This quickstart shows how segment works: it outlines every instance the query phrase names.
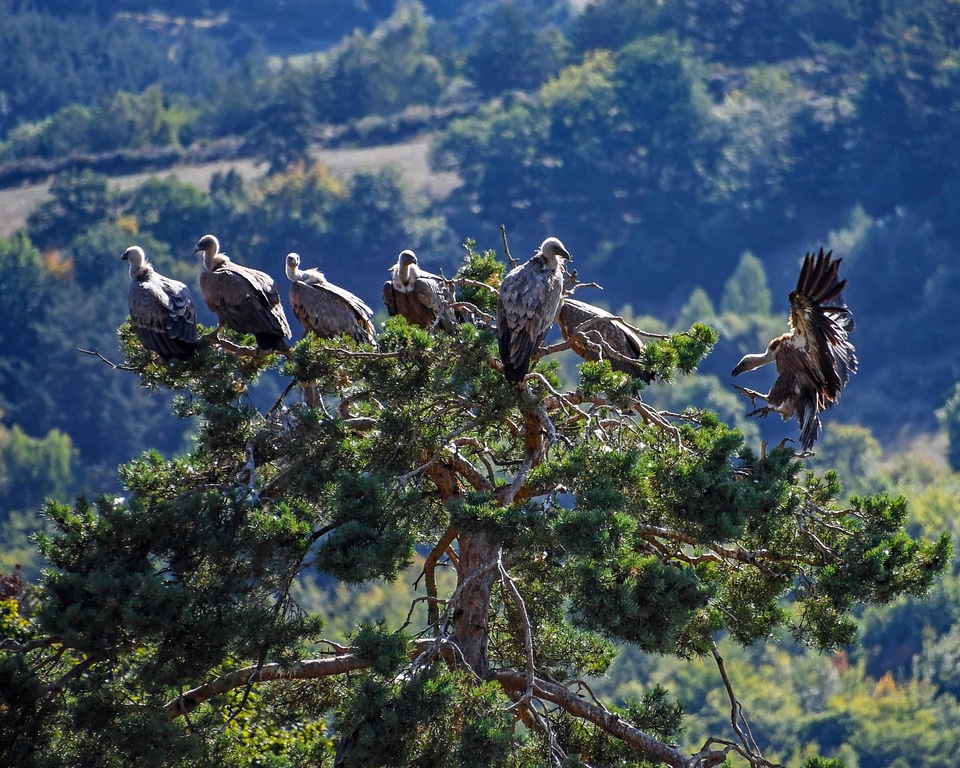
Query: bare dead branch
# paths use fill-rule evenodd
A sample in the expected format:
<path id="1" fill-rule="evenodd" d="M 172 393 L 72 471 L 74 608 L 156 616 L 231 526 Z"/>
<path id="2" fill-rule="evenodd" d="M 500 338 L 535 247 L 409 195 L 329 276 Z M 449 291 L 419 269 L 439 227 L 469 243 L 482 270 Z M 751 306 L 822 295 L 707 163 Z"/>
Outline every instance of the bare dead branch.
<path id="1" fill-rule="evenodd" d="M 71 647 L 59 636 L 51 636 L 38 639 L 32 640 L 22 644 L 11 638 L 0 640 L 0 651 L 10 651 L 14 653 L 24 654 L 38 649 L 47 648 L 54 645 L 61 645 L 67 648 Z"/>
<path id="2" fill-rule="evenodd" d="M 495 487 L 495 472 L 488 456 L 486 447 L 475 438 L 458 438 L 454 443 L 454 451 L 450 452 L 449 457 L 456 471 L 460 473 L 476 490 L 485 490 L 492 491 Z M 462 445 L 473 448 L 474 454 L 483 464 L 487 472 L 487 478 L 483 477 L 479 470 L 463 456 L 459 449 Z"/>
<path id="3" fill-rule="evenodd" d="M 104 363 L 111 367 L 112 369 L 139 373 L 140 369 L 133 367 L 114 363 L 106 358 L 98 351 L 92 351 L 77 347 L 77 351 L 81 353 L 94 356 Z"/>
<path id="4" fill-rule="evenodd" d="M 341 347 L 324 347 L 325 351 L 334 357 L 345 359 L 354 359 L 365 360 L 363 359 L 377 360 L 394 359 L 402 356 L 406 351 L 405 349 L 400 349 L 389 352 L 370 352 L 366 351 L 345 349 Z"/>
<path id="5" fill-rule="evenodd" d="M 343 425 L 358 432 L 364 432 L 373 429 L 377 426 L 377 420 L 371 417 L 352 417 L 343 420 Z"/>
<path id="6" fill-rule="evenodd" d="M 508 246 L 505 225 L 501 223 L 500 227 L 505 257 L 509 264 L 511 269 L 515 268 L 519 262 L 514 259 L 511 254 Z"/>
<path id="7" fill-rule="evenodd" d="M 743 709 L 733 690 L 731 682 L 725 668 L 724 660 L 719 652 L 716 642 L 712 640 L 712 653 L 716 662 L 731 705 L 731 724 L 740 741 L 740 748 L 736 750 L 750 762 L 751 766 L 763 768 L 783 768 L 779 764 L 771 763 L 763 758 L 762 753 L 754 738 L 748 722 L 743 713 Z"/>
<path id="8" fill-rule="evenodd" d="M 496 496 L 498 503 L 502 506 L 508 506 L 513 503 L 524 484 L 527 475 L 533 467 L 538 464 L 544 452 L 543 432 L 547 433 L 548 440 L 551 444 L 556 438 L 556 431 L 546 414 L 546 408 L 543 402 L 538 402 L 534 409 L 524 409 L 522 413 L 524 420 L 524 429 L 525 451 L 523 460 L 514 478 L 510 484 L 499 489 Z"/>
<path id="9" fill-rule="evenodd" d="M 500 574 L 501 583 L 510 595 L 519 614 L 524 637 L 524 643 L 526 662 L 527 686 L 523 693 L 522 700 L 526 705 L 532 697 L 536 669 L 533 645 L 532 631 L 529 616 L 523 599 L 514 581 L 508 573 L 503 563 L 502 551 L 498 551 L 497 562 Z"/>
<path id="10" fill-rule="evenodd" d="M 561 685 L 536 678 L 533 687 L 534 696 L 552 703 L 574 716 L 591 722 L 652 758 L 674 768 L 698 768 L 706 763 L 701 762 L 695 763 L 670 746 L 645 733 L 606 709 L 590 702 Z M 514 670 L 500 670 L 494 673 L 494 677 L 507 692 L 521 693 L 527 687 L 527 674 Z"/>
<path id="11" fill-rule="evenodd" d="M 64 688 L 69 681 L 78 677 L 82 674 L 101 658 L 95 655 L 90 655 L 70 668 L 66 673 L 56 680 L 44 686 L 43 693 L 47 695 L 58 692 Z"/>
<path id="12" fill-rule="evenodd" d="M 427 471 L 440 457 L 448 448 L 450 443 L 465 432 L 475 428 L 482 423 L 479 421 L 471 421 L 447 434 L 440 442 L 439 446 L 434 453 L 426 462 L 406 473 L 395 477 L 398 487 L 402 487 L 408 483 L 415 477 Z"/>
<path id="13" fill-rule="evenodd" d="M 267 418 L 275 412 L 281 407 L 285 398 L 296 385 L 298 383 L 292 379 L 280 395 L 274 405 L 269 409 L 265 415 Z M 309 387 L 313 385 L 305 385 L 305 387 Z"/>
<path id="14" fill-rule="evenodd" d="M 469 316 L 473 325 L 480 325 L 489 326 L 495 319 L 494 315 L 485 312 L 471 302 L 459 301 L 449 303 L 448 308 L 456 312 L 460 312 L 462 317 Z"/>
<path id="15" fill-rule="evenodd" d="M 236 670 L 186 692 L 164 705 L 163 712 L 170 719 L 192 712 L 201 704 L 214 697 L 247 684 L 280 680 L 303 680 L 316 679 L 369 667 L 370 663 L 351 653 L 330 658 L 305 660 L 286 666 L 277 663 L 265 664 L 258 670 L 256 664 Z"/>
<path id="16" fill-rule="evenodd" d="M 753 550 L 733 549 L 714 542 L 706 544 L 695 537 L 662 527 L 643 524 L 638 524 L 637 531 L 644 540 L 651 543 L 658 538 L 681 545 L 687 545 L 706 549 L 706 553 L 700 556 L 706 560 L 720 561 L 720 559 L 738 562 L 756 567 L 768 575 L 782 579 L 788 578 L 782 574 L 765 567 L 765 563 L 795 565 L 806 561 L 796 556 L 781 554 L 773 550 L 763 549 Z M 668 553 L 674 557 L 678 556 L 677 551 L 673 550 Z"/>
<path id="17" fill-rule="evenodd" d="M 263 350 L 256 346 L 252 347 L 238 344 L 226 339 L 220 338 L 219 333 L 220 328 L 219 326 L 201 338 L 205 339 L 209 339 L 211 345 L 215 345 L 224 350 L 242 357 L 262 358 L 275 353 L 283 354 L 286 358 L 290 356 L 290 352 L 289 348 L 278 350 Z"/>
<path id="18" fill-rule="evenodd" d="M 590 287 L 600 289 L 598 290 L 603 290 L 603 287 L 599 284 L 595 282 L 581 283 L 583 282 L 577 282 L 568 288 L 565 285 L 565 290 L 569 295 L 573 295 L 577 290 Z"/>
<path id="19" fill-rule="evenodd" d="M 498 296 L 499 292 L 497 288 L 487 283 L 466 278 L 455 278 L 448 281 L 450 283 L 455 286 L 462 287 L 471 287 L 479 289 L 487 290 Z"/>
<path id="20" fill-rule="evenodd" d="M 427 596 L 431 600 L 428 604 L 428 624 L 439 630 L 440 615 L 437 601 L 438 597 L 435 569 L 440 559 L 455 539 L 457 534 L 456 527 L 450 526 L 428 555 L 424 562 L 423 571 Z"/>
<path id="21" fill-rule="evenodd" d="M 683 448 L 680 432 L 678 428 L 669 423 L 666 419 L 660 412 L 644 403 L 638 399 L 634 399 L 630 401 L 631 408 L 639 414 L 644 421 L 663 430 L 672 436 L 679 450 Z"/>

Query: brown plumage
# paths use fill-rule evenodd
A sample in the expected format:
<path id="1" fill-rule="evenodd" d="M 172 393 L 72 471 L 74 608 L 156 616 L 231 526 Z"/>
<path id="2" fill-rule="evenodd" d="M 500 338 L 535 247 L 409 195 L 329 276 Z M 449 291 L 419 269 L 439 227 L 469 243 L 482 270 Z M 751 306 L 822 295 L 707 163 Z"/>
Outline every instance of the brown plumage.
<path id="1" fill-rule="evenodd" d="M 195 306 L 188 288 L 185 284 L 157 273 L 147 259 L 143 250 L 138 245 L 126 249 L 121 259 L 129 262 L 131 280 L 128 291 L 128 301 L 131 325 L 142 345 L 147 349 L 157 353 L 165 361 L 175 358 L 187 359 L 193 356 L 199 340 Z"/>
<path id="2" fill-rule="evenodd" d="M 384 284 L 382 291 L 383 301 L 390 316 L 400 315 L 410 323 L 429 330 L 438 325 L 446 332 L 452 333 L 457 323 L 449 305 L 455 300 L 453 294 L 442 278 L 437 275 L 421 270 L 416 256 L 412 250 L 406 249 L 399 254 L 397 263 L 389 269 L 393 277 Z"/>
<path id="3" fill-rule="evenodd" d="M 819 414 L 836 403 L 851 374 L 856 373 L 858 364 L 854 347 L 848 337 L 854 328 L 854 320 L 841 295 L 847 281 L 837 278 L 841 259 L 832 260 L 832 251 L 825 253 L 822 247 L 817 255 L 806 253 L 796 289 L 790 293 L 790 331 L 772 340 L 764 353 L 745 355 L 732 372 L 733 376 L 775 361 L 778 377 L 767 395 L 737 387 L 749 398 L 766 400 L 767 405 L 748 414 L 764 416 L 771 411 L 779 413 L 785 421 L 795 414 L 799 425 L 801 447 L 809 451 L 818 438 L 821 427 Z"/>
<path id="4" fill-rule="evenodd" d="M 531 259 L 510 271 L 504 278 L 500 289 L 497 310 L 497 332 L 500 356 L 503 364 L 505 377 L 512 383 L 521 383 L 529 369 L 531 358 L 545 337 L 555 318 L 562 296 L 564 280 L 563 262 L 571 260 L 570 255 L 559 239 L 551 236 L 544 241 Z"/>
<path id="5" fill-rule="evenodd" d="M 207 234 L 198 241 L 195 252 L 202 254 L 203 268 L 200 277 L 200 286 L 202 297 L 209 308 L 217 317 L 220 326 L 225 326 L 241 333 L 255 335 L 259 349 L 266 351 L 274 350 L 283 352 L 290 351 L 284 339 L 291 337 L 291 331 L 283 310 L 274 280 L 264 272 L 236 264 L 220 251 L 217 237 Z"/>
<path id="6" fill-rule="evenodd" d="M 639 378 L 650 384 L 652 375 L 637 361 L 642 353 L 644 345 L 639 336 L 624 323 L 609 312 L 588 303 L 564 296 L 557 317 L 561 333 L 565 340 L 573 339 L 572 351 L 586 360 L 608 359 L 613 369 L 625 373 L 633 378 Z M 584 341 L 583 336 L 593 344 L 593 349 Z"/>
<path id="7" fill-rule="evenodd" d="M 355 295 L 327 281 L 322 273 L 316 269 L 300 270 L 300 255 L 292 252 L 286 256 L 285 267 L 287 277 L 291 280 L 289 296 L 294 315 L 306 330 L 321 338 L 332 338 L 345 333 L 356 341 L 375 344 L 376 333 L 371 320 L 373 311 Z"/>

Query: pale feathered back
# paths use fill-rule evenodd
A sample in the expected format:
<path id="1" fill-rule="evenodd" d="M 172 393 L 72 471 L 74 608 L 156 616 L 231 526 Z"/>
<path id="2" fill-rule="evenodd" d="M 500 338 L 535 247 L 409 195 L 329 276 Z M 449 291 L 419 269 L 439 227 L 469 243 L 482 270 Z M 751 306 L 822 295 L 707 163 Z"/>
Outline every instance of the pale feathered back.
<path id="1" fill-rule="evenodd" d="M 291 331 L 283 310 L 275 281 L 266 273 L 234 263 L 227 255 L 220 252 L 217 237 L 207 234 L 198 241 L 195 252 L 202 254 L 204 268 L 200 276 L 200 289 L 205 302 L 209 308 L 218 318 L 219 323 L 241 333 L 252 334 L 256 337 L 258 349 L 288 351 L 284 339 L 291 338 Z"/>
<path id="2" fill-rule="evenodd" d="M 376 332 L 372 322 L 373 311 L 354 294 L 327 281 L 321 271 L 315 269 L 301 270 L 299 254 L 291 253 L 286 256 L 285 271 L 291 282 L 289 297 L 294 314 L 306 330 L 321 338 L 331 338 L 345 333 L 358 342 L 376 344 Z"/>
<path id="3" fill-rule="evenodd" d="M 428 329 L 438 325 L 448 333 L 452 333 L 456 323 L 455 315 L 450 306 L 454 301 L 454 295 L 440 276 L 421 270 L 416 256 L 412 250 L 406 249 L 399 254 L 397 263 L 390 268 L 392 278 L 384 284 L 382 291 L 384 304 L 390 316 L 400 315 L 413 325 Z"/>
<path id="4" fill-rule="evenodd" d="M 530 360 L 544 339 L 557 313 L 562 296 L 564 281 L 563 264 L 572 258 L 559 239 L 550 236 L 544 241 L 531 259 L 510 271 L 504 278 L 500 291 L 497 309 L 497 330 L 500 356 L 503 363 L 505 377 L 512 383 L 521 383 L 529 370 Z"/>
<path id="5" fill-rule="evenodd" d="M 557 317 L 562 336 L 566 341 L 574 336 L 573 351 L 586 360 L 608 359 L 613 369 L 625 373 L 633 378 L 639 378 L 650 384 L 652 376 L 637 360 L 643 352 L 644 344 L 638 335 L 624 323 L 602 308 L 568 297 L 563 297 Z M 601 351 L 591 347 L 576 335 L 585 336 Z M 603 349 L 604 345 L 617 355 L 612 355 Z"/>
<path id="6" fill-rule="evenodd" d="M 128 290 L 128 301 L 131 325 L 142 345 L 147 349 L 155 352 L 166 361 L 176 358 L 187 359 L 193 356 L 199 340 L 195 306 L 188 288 L 185 284 L 157 273 L 147 259 L 143 249 L 137 245 L 126 249 L 121 259 L 129 262 L 131 281 Z"/>

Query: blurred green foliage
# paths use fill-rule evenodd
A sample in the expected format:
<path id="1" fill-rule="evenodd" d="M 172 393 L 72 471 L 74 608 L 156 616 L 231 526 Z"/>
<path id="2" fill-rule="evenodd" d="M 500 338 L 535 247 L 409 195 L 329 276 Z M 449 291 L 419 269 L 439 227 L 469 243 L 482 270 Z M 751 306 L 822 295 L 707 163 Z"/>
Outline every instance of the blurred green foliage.
<path id="1" fill-rule="evenodd" d="M 787 300 L 803 252 L 824 243 L 842 257 L 861 368 L 828 422 L 810 469 L 839 469 L 848 497 L 887 492 L 911 499 L 907 528 L 914 535 L 958 534 L 959 480 L 940 460 L 959 466 L 956 339 L 960 279 L 955 212 L 960 195 L 956 137 L 960 19 L 955 2 L 896 0 L 878 5 L 847 2 L 595 0 L 580 14 L 560 2 L 328 3 L 320 15 L 309 0 L 246 2 L 164 3 L 189 21 L 146 26 L 142 1 L 0 0 L 0 162 L 50 160 L 77 153 L 140 152 L 237 136 L 271 171 L 261 183 L 244 182 L 235 172 L 215 177 L 208 195 L 171 177 L 122 192 L 75 160 L 76 169 L 53 178 L 51 198 L 31 214 L 26 231 L 0 241 L 0 465 L 2 570 L 24 561 L 31 578 L 39 568 L 29 541 L 44 497 L 66 502 L 79 490 L 120 490 L 115 467 L 151 447 L 170 458 L 217 436 L 209 423 L 171 418 L 166 387 L 110 368 L 78 347 L 112 356 L 125 313 L 125 274 L 118 257 L 129 243 L 139 242 L 161 272 L 195 285 L 194 241 L 212 230 L 237 260 L 279 275 L 284 253 L 293 250 L 372 304 L 399 249 L 413 246 L 431 271 L 455 272 L 461 233 L 477 233 L 480 244 L 462 275 L 496 284 L 496 226 L 506 222 L 519 252 L 549 233 L 562 235 L 583 278 L 604 284 L 600 302 L 652 332 L 681 331 L 708 322 L 721 337 L 695 375 L 642 390 L 645 403 L 679 412 L 691 406 L 715 412 L 757 451 L 795 433 L 793 423 L 747 421 L 747 402 L 728 387 L 731 365 L 786 329 Z M 957 563 L 928 599 L 908 597 L 857 615 L 864 646 L 815 657 L 786 637 L 763 650 L 720 644 L 759 741 L 777 745 L 768 758 L 833 768 L 814 754 L 830 755 L 850 766 L 938 766 L 956 750 L 960 589 Z M 401 135 L 399 112 L 419 126 L 452 105 L 469 114 L 435 136 L 434 167 L 457 172 L 463 183 L 447 200 L 431 204 L 409 191 L 396 171 L 368 171 L 342 181 L 311 161 L 310 152 L 334 124 L 360 135 Z M 294 697 L 272 692 L 241 702 L 223 737 L 231 765 L 308 765 L 333 752 L 310 718 L 341 692 L 305 685 Z M 687 705 L 684 740 L 693 750 L 730 716 L 712 670 L 628 650 L 596 686 L 636 710 L 651 685 L 664 684 Z M 673 589 L 690 611 L 702 600 L 689 573 L 660 571 L 639 560 L 609 570 L 620 582 L 570 591 L 584 624 L 603 633 L 630 621 L 641 643 L 696 641 L 672 625 L 652 626 L 614 606 L 639 590 Z M 360 620 L 399 623 L 397 582 L 356 587 L 327 578 L 298 581 L 297 601 L 313 610 L 329 603 L 337 636 L 345 639 Z M 369 696 L 389 701 L 401 718 L 403 696 L 448 696 L 449 680 L 370 684 Z M 791 607 L 771 600 L 749 604 L 751 616 L 735 612 L 742 584 L 723 596 L 745 631 L 757 631 Z M 378 550 L 390 577 L 419 557 L 405 529 Z M 600 392 L 623 381 L 566 357 L 559 375 Z M 218 521 L 239 513 L 243 502 L 196 498 L 194 510 Z M 418 350 L 428 337 L 388 325 L 387 342 Z M 282 386 L 268 369 L 251 396 L 270 405 Z M 268 66 L 264 51 L 305 52 L 320 38 L 326 50 Z M 380 521 L 362 518 L 348 534 L 353 543 L 384 533 Z M 119 698 L 90 713 L 90 732 L 120 712 Z M 479 755 L 496 747 L 492 725 L 473 736 Z M 586 522 L 607 535 L 621 522 L 599 512 Z M 294 504 L 283 512 L 283 527 L 296 532 L 304 512 Z M 381 501 L 374 489 L 341 483 L 338 492 Z M 263 730 L 249 708 L 271 710 L 280 726 Z M 397 430 L 419 418 L 414 410 L 397 409 Z M 478 504 L 475 519 L 498 529 L 516 521 L 485 518 Z M 0 602 L 0 621 L 13 624 L 12 598 Z M 231 392 L 232 382 L 216 378 L 206 394 Z M 194 398 L 177 400 L 180 413 L 200 414 Z M 921 450 L 906 439 L 941 429 Z M 156 479 L 161 457 L 135 465 Z M 491 295 L 475 288 L 477 304 L 489 312 Z M 151 595 L 149 579 L 122 588 Z M 742 525 L 742 521 L 702 519 L 698 525 Z M 333 378 L 336 362 L 310 362 Z M 98 589 L 122 592 L 106 573 Z M 356 458 L 356 450 L 317 461 Z M 64 506 L 58 524 L 75 524 Z M 219 650 L 226 666 L 237 648 Z"/>

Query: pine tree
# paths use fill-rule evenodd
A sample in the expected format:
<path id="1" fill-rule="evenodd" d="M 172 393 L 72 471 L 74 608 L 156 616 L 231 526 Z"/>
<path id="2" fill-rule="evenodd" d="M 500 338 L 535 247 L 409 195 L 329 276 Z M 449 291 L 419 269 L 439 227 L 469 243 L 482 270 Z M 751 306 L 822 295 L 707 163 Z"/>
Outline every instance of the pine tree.
<path id="1" fill-rule="evenodd" d="M 882 496 L 835 504 L 841 489 L 835 473 L 814 476 L 785 448 L 758 455 L 712 413 L 691 409 L 680 415 L 656 412 L 642 401 L 642 382 L 613 371 L 607 361 L 582 363 L 574 386 L 562 386 L 554 357 L 545 353 L 524 386 L 510 386 L 498 368 L 494 333 L 482 324 L 463 323 L 454 334 L 432 333 L 390 317 L 375 349 L 344 340 L 303 339 L 285 363 L 208 345 L 191 360 L 159 366 L 123 327 L 126 360 L 147 388 L 181 390 L 175 409 L 198 423 L 194 450 L 173 460 L 148 452 L 119 468 L 127 495 L 46 506 L 55 532 L 38 540 L 48 564 L 31 624 L 0 644 L 0 763 L 21 766 L 315 765 L 368 766 L 718 765 L 733 752 L 764 765 L 739 708 L 715 641 L 722 634 L 746 646 L 785 630 L 823 650 L 855 640 L 851 608 L 925 592 L 949 560 L 950 540 L 921 541 L 904 533 L 905 501 Z M 658 688 L 620 706 L 595 700 L 585 679 L 605 672 L 619 643 L 677 657 L 714 656 L 733 711 L 731 730 L 688 755 L 676 747 L 683 709 Z M 420 553 L 423 574 L 405 625 L 361 624 L 346 644 L 324 641 L 324 617 L 299 611 L 291 590 L 304 573 L 357 585 L 396 580 Z M 710 328 L 698 326 L 647 346 L 645 363 L 663 380 L 692 371 L 717 338 Z M 489 313 L 502 269 L 492 255 L 469 251 L 461 272 L 464 298 Z M 259 411 L 250 396 L 260 374 L 277 365 L 290 384 L 272 407 Z M 445 565 L 456 575 L 448 589 L 438 574 Z"/>

